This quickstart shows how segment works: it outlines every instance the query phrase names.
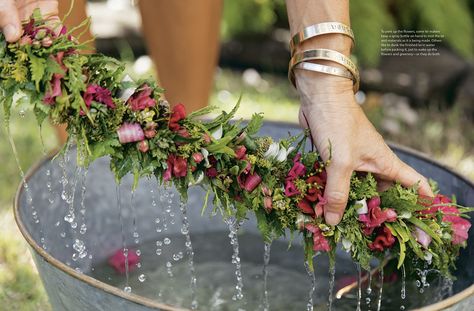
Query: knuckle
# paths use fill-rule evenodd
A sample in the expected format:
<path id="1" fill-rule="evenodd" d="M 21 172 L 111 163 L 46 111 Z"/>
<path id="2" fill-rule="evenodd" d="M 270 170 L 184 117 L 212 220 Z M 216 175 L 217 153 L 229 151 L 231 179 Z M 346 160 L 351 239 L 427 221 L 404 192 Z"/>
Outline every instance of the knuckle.
<path id="1" fill-rule="evenodd" d="M 336 157 L 331 160 L 331 164 L 335 167 L 340 170 L 350 170 L 352 167 L 352 161 L 350 157 Z"/>
<path id="2" fill-rule="evenodd" d="M 347 195 L 344 193 L 340 191 L 331 191 L 327 194 L 326 198 L 329 206 L 332 206 L 338 208 L 345 205 L 347 199 Z"/>

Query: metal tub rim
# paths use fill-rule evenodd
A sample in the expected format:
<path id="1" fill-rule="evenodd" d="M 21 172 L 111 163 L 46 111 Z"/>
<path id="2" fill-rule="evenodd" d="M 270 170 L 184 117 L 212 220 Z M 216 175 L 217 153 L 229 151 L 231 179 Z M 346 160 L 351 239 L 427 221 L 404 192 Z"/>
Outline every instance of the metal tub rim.
<path id="1" fill-rule="evenodd" d="M 19 185 L 14 199 L 13 206 L 14 218 L 21 233 L 29 245 L 42 259 L 61 271 L 68 275 L 93 287 L 124 299 L 131 301 L 140 305 L 158 310 L 171 311 L 184 311 L 189 309 L 179 308 L 131 293 L 127 293 L 118 288 L 100 281 L 89 276 L 78 272 L 57 259 L 43 249 L 32 237 L 27 230 L 20 217 L 20 198 L 23 192 L 23 179 Z M 453 175 L 467 183 L 470 187 L 474 188 L 474 182 L 458 173 L 451 168 L 434 160 L 427 155 L 419 151 L 393 143 L 389 143 L 390 148 L 404 152 L 448 171 Z M 460 292 L 441 301 L 415 310 L 422 311 L 433 311 L 442 310 L 451 306 L 471 296 L 474 296 L 474 284 Z M 45 162 L 50 161 L 57 152 L 53 152 L 39 161 L 28 170 L 25 178 L 27 182 Z M 289 123 L 267 122 L 268 123 L 274 123 L 282 125 L 291 126 Z"/>

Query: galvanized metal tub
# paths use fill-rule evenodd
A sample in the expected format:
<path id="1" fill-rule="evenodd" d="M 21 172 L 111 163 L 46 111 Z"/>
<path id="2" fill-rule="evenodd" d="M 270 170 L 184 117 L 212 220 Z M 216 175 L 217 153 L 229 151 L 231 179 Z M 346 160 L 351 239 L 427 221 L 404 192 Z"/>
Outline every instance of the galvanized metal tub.
<path id="1" fill-rule="evenodd" d="M 114 180 L 109 170 L 107 158 L 94 162 L 88 172 L 88 189 L 85 201 L 87 229 L 86 242 L 89 253 L 94 255 L 92 259 L 86 257 L 76 262 L 71 262 L 71 245 L 74 237 L 70 225 L 63 220 L 68 208 L 66 204 L 57 197 L 52 205 L 48 201 L 50 194 L 44 184 L 53 180 L 52 193 L 57 195 L 62 191 L 59 181 L 63 173 L 56 161 L 46 158 L 28 172 L 26 179 L 33 199 L 34 211 L 28 201 L 23 185 L 19 187 L 15 200 L 14 209 L 15 218 L 20 230 L 31 247 L 34 259 L 54 310 L 80 311 L 87 310 L 182 310 L 182 309 L 129 293 L 100 281 L 78 271 L 88 271 L 97 261 L 102 261 L 122 245 L 121 232 L 118 222 Z M 448 194 L 455 194 L 460 204 L 474 206 L 474 184 L 448 168 L 417 152 L 397 146 L 391 146 L 400 158 L 428 177 L 436 179 L 442 192 Z M 453 296 L 440 302 L 426 306 L 421 310 L 471 310 L 474 303 L 474 266 L 470 261 L 474 253 L 474 230 L 470 230 L 468 249 L 463 250 L 460 257 L 456 274 L 464 276 L 464 281 L 455 283 Z M 189 216 L 192 233 L 206 232 L 210 230 L 223 230 L 227 227 L 218 219 L 212 219 L 199 215 L 204 193 L 192 188 L 189 200 Z M 149 192 L 142 184 L 137 191 L 136 219 L 140 226 L 141 239 L 155 239 L 157 235 L 152 222 L 148 221 L 153 212 L 149 199 Z M 261 134 L 278 138 L 286 136 L 288 132 L 297 133 L 301 130 L 295 125 L 282 123 L 266 123 L 261 130 Z M 245 230 L 256 231 L 255 220 L 250 220 L 245 226 Z M 66 169 L 70 177 L 74 175 L 75 166 L 73 161 Z M 125 231 L 131 232 L 131 222 L 124 223 Z M 291 258 L 295 265 L 302 262 L 302 258 Z M 41 222 L 37 223 L 32 215 L 35 210 Z M 131 179 L 126 179 L 124 183 L 130 187 Z M 52 176 L 46 178 L 48 169 Z M 131 243 L 131 237 L 127 237 L 127 243 Z M 41 245 L 46 244 L 46 251 Z"/>

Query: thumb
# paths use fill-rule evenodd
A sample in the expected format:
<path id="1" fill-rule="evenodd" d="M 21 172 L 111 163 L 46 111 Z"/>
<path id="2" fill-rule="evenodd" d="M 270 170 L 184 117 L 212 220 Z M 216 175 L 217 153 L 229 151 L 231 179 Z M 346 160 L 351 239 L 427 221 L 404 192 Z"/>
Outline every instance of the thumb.
<path id="1" fill-rule="evenodd" d="M 20 22 L 17 8 L 14 0 L 4 0 L 0 5 L 0 28 L 5 37 L 8 42 L 13 42 L 17 41 L 20 37 L 21 33 L 21 26 Z"/>
<path id="2" fill-rule="evenodd" d="M 327 169 L 327 181 L 325 189 L 324 196 L 327 201 L 324 210 L 325 220 L 327 224 L 334 225 L 338 224 L 342 218 L 343 213 L 346 207 L 348 199 L 350 184 L 350 180 L 352 173 L 349 165 L 339 165 L 333 162 Z"/>

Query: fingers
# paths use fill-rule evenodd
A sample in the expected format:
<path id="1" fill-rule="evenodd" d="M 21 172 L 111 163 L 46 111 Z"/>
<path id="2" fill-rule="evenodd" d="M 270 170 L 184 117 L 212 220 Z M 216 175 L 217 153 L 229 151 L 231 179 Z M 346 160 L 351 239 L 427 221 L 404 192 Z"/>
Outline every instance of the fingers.
<path id="1" fill-rule="evenodd" d="M 383 171 L 380 175 L 385 176 L 383 177 L 390 180 L 399 181 L 404 187 L 411 187 L 419 182 L 419 193 L 428 196 L 433 197 L 434 195 L 429 184 L 427 180 L 424 176 L 420 174 L 414 169 L 402 161 L 393 153 L 393 160 L 391 164 L 391 167 L 388 171 L 387 169 L 386 176 Z"/>
<path id="2" fill-rule="evenodd" d="M 335 160 L 327 169 L 327 181 L 325 189 L 324 196 L 327 202 L 324 208 L 325 222 L 331 225 L 335 225 L 339 223 L 347 204 L 350 185 L 350 180 L 352 173 L 350 166 L 343 163 L 338 163 Z"/>
<path id="3" fill-rule="evenodd" d="M 1 30 L 5 37 L 8 42 L 13 42 L 17 41 L 20 37 L 21 33 L 20 21 L 17 8 L 14 0 L 5 0 L 0 2 L 0 26 Z"/>

